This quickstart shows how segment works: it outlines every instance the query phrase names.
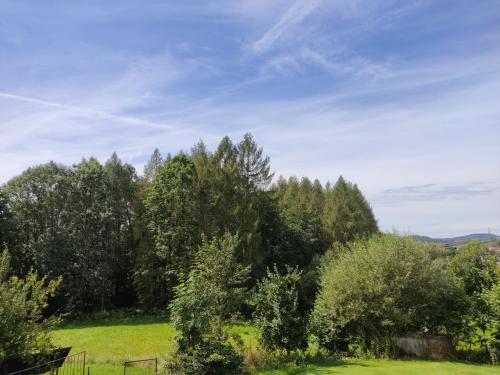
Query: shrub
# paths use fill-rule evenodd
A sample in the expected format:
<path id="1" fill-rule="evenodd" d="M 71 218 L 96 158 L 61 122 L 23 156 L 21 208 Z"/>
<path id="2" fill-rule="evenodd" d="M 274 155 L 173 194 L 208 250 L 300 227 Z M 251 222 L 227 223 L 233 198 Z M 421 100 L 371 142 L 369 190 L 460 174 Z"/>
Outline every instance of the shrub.
<path id="1" fill-rule="evenodd" d="M 248 278 L 250 269 L 237 263 L 235 259 L 235 253 L 239 244 L 238 236 L 227 233 L 221 238 L 216 238 L 209 242 L 205 238 L 196 255 L 193 267 L 189 274 L 188 278 L 175 288 L 175 298 L 171 304 L 172 323 L 177 331 L 176 339 L 177 349 L 173 356 L 166 363 L 165 370 L 167 374 L 205 375 L 212 374 L 237 374 L 242 372 L 242 358 L 230 342 L 240 343 L 241 339 L 236 335 L 229 335 L 224 330 L 224 325 L 234 313 L 238 311 L 247 294 L 244 284 Z"/>
<path id="2" fill-rule="evenodd" d="M 500 344 L 500 299 L 499 276 L 495 257 L 489 254 L 485 245 L 477 241 L 471 241 L 459 247 L 456 255 L 451 260 L 449 266 L 450 276 L 458 281 L 465 293 L 465 300 L 467 304 L 467 311 L 463 314 L 464 325 L 460 336 L 461 340 L 467 343 L 469 347 L 476 346 L 489 357 L 491 362 L 496 362 L 499 354 Z M 467 356 L 481 357 L 481 354 L 468 353 Z"/>
<path id="3" fill-rule="evenodd" d="M 320 291 L 316 301 L 311 320 L 311 327 L 322 347 L 331 350 L 339 350 L 341 346 L 346 347 L 346 340 L 359 347 L 376 355 L 394 355 L 393 339 L 400 335 L 416 334 L 427 335 L 452 334 L 458 330 L 461 324 L 463 294 L 459 286 L 447 277 L 446 264 L 442 259 L 431 256 L 430 245 L 418 242 L 411 238 L 392 235 L 377 235 L 367 240 L 361 240 L 350 243 L 339 255 L 326 262 L 321 271 Z"/>
<path id="4" fill-rule="evenodd" d="M 42 313 L 47 306 L 47 301 L 49 297 L 54 295 L 56 289 L 61 282 L 61 278 L 47 282 L 45 278 L 39 279 L 35 273 L 29 272 L 25 279 L 21 279 L 15 276 L 8 277 L 10 258 L 8 251 L 4 250 L 0 255 L 0 358 L 15 357 L 25 359 L 29 359 L 32 354 L 39 352 L 48 352 L 52 347 L 49 331 L 58 321 L 54 318 L 44 319 Z"/>
<path id="5" fill-rule="evenodd" d="M 306 322 L 299 308 L 298 287 L 301 276 L 297 269 L 287 268 L 286 274 L 280 274 L 275 266 L 273 273 L 268 270 L 265 278 L 257 284 L 258 291 L 255 296 L 255 305 L 254 318 L 256 325 L 260 328 L 259 339 L 260 344 L 267 350 L 286 350 L 287 353 L 299 349 L 303 349 L 307 347 L 306 327 Z"/>

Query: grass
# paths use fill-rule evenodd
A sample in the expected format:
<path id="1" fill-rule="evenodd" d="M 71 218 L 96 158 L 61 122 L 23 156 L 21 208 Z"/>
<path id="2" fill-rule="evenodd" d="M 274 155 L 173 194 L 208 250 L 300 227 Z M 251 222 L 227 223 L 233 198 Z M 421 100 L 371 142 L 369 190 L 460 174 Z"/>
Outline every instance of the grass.
<path id="1" fill-rule="evenodd" d="M 154 357 L 163 358 L 172 349 L 174 331 L 171 325 L 161 319 L 152 317 L 140 318 L 133 317 L 128 319 L 97 321 L 82 321 L 65 324 L 55 331 L 53 336 L 56 344 L 72 346 L 72 353 L 77 353 L 83 351 L 87 352 L 89 363 L 110 364 L 122 364 L 124 361 Z"/>
<path id="2" fill-rule="evenodd" d="M 372 359 L 349 359 L 351 360 L 333 361 L 326 361 L 322 363 L 299 366 L 291 366 L 276 370 L 254 372 L 254 375 L 345 375 L 435 375 L 487 375 L 500 374 L 500 366 L 481 365 L 477 364 L 457 362 L 422 360 L 394 360 Z"/>
<path id="3" fill-rule="evenodd" d="M 70 322 L 63 325 L 54 332 L 54 342 L 61 346 L 72 346 L 72 354 L 86 350 L 91 375 L 123 375 L 123 361 L 156 357 L 163 358 L 172 350 L 174 331 L 170 324 L 159 318 L 149 317 L 135 317 L 127 319 L 96 321 L 86 321 Z M 354 360 L 328 361 L 300 366 L 288 366 L 275 370 L 255 372 L 255 375 L 321 375 L 338 374 L 361 375 L 389 375 L 393 374 L 424 375 L 473 375 L 500 374 L 500 366 L 492 366 L 458 362 L 411 360 Z M 249 347 L 256 347 L 256 328 L 249 326 L 230 326 L 229 331 L 241 334 L 245 345 Z M 127 371 L 127 375 L 146 375 L 140 368 L 135 371 Z"/>

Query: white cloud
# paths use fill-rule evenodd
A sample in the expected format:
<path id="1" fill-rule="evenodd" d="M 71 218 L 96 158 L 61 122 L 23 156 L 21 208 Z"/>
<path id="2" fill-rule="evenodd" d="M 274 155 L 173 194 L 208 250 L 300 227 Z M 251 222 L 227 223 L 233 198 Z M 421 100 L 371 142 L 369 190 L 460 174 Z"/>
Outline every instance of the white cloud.
<path id="1" fill-rule="evenodd" d="M 301 22 L 321 4 L 322 0 L 296 0 L 292 6 L 284 13 L 276 23 L 261 36 L 258 40 L 253 43 L 252 48 L 255 53 L 262 53 L 271 48 L 276 41 L 283 37 L 286 32 L 295 25 Z"/>

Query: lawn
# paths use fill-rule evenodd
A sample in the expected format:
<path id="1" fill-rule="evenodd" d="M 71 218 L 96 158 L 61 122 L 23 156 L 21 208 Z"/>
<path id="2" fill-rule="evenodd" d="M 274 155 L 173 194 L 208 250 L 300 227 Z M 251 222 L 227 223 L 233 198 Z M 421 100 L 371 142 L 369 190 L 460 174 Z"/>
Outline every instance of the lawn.
<path id="1" fill-rule="evenodd" d="M 157 357 L 161 360 L 172 348 L 174 331 L 170 325 L 159 318 L 146 317 L 115 320 L 95 321 L 83 321 L 66 323 L 54 332 L 54 339 L 57 344 L 63 346 L 72 346 L 72 353 L 87 351 L 87 362 L 90 367 L 90 375 L 123 375 L 123 361 Z M 316 375 L 342 374 L 357 375 L 389 375 L 393 374 L 424 375 L 430 374 L 435 375 L 447 374 L 452 375 L 475 375 L 500 374 L 500 366 L 491 366 L 457 362 L 409 360 L 354 360 L 335 361 L 299 366 L 286 367 L 278 370 L 255 372 L 255 375 L 303 375 L 307 374 Z M 246 345 L 254 346 L 256 342 L 256 329 L 248 326 L 236 326 L 229 329 L 241 334 Z"/>

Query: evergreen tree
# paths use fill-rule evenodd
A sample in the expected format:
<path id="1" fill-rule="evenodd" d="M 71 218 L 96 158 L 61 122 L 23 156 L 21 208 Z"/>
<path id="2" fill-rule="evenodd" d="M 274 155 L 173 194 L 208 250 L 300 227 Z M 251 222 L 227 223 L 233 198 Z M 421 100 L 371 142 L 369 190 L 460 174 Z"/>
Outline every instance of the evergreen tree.
<path id="1" fill-rule="evenodd" d="M 147 182 L 152 182 L 153 179 L 158 172 L 161 168 L 163 164 L 164 163 L 163 158 L 160 152 L 156 147 L 149 160 L 146 164 L 144 168 L 144 177 Z"/>
<path id="2" fill-rule="evenodd" d="M 325 207 L 323 215 L 323 225 L 330 242 L 339 242 L 344 244 L 359 237 L 365 237 L 377 232 L 378 228 L 371 208 L 357 187 L 357 186 L 345 181 L 341 176 L 334 186 L 332 190 L 327 192 L 325 202 Z"/>

